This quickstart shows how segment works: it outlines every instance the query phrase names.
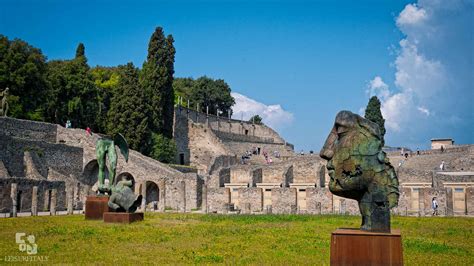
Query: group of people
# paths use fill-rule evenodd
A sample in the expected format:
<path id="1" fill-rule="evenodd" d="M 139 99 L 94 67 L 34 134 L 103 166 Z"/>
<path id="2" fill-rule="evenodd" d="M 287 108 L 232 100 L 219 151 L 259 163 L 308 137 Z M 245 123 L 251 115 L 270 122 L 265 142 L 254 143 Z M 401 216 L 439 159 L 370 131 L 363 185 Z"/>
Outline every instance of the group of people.
<path id="1" fill-rule="evenodd" d="M 255 147 L 251 150 L 247 150 L 241 157 L 241 162 L 242 164 L 246 164 L 249 159 L 254 155 L 260 155 L 260 148 Z M 263 155 L 267 164 L 269 164 L 273 163 L 273 160 L 269 153 L 267 151 L 263 150 L 261 154 Z M 280 152 L 278 151 L 274 151 L 273 153 L 273 157 L 278 158 L 280 158 Z"/>
<path id="2" fill-rule="evenodd" d="M 72 128 L 72 124 L 70 120 L 67 120 L 65 124 L 65 128 Z M 86 131 L 88 135 L 92 135 L 92 132 L 90 127 L 88 127 L 87 126 Z"/>

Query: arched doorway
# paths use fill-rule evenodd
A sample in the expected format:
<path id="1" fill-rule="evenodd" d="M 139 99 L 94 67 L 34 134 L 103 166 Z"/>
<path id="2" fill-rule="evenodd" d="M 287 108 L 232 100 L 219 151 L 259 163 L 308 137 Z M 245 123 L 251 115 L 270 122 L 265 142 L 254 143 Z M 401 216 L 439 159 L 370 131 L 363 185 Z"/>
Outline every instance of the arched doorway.
<path id="1" fill-rule="evenodd" d="M 83 174 L 80 178 L 79 176 L 79 180 L 82 184 L 92 186 L 98 181 L 98 177 L 99 167 L 97 161 L 98 160 L 91 160 L 84 168 Z M 106 166 L 105 173 L 105 178 L 108 179 L 108 170 Z"/>
<path id="2" fill-rule="evenodd" d="M 131 186 L 132 191 L 135 191 L 135 180 L 133 176 L 130 173 L 126 172 L 122 172 L 124 173 L 120 173 L 116 178 L 116 179 L 117 184 L 119 181 L 126 180 L 131 180 L 132 182 L 132 188 Z"/>
<path id="3" fill-rule="evenodd" d="M 146 206 L 151 209 L 155 211 L 158 210 L 159 194 L 159 189 L 158 185 L 154 182 L 150 181 L 147 181 L 146 184 Z"/>

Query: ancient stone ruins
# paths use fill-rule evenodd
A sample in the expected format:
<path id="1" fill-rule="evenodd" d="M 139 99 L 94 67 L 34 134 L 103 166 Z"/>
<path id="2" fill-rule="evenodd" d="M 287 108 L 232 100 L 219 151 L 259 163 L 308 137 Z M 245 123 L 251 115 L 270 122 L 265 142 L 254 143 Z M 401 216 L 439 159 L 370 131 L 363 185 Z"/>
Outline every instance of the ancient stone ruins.
<path id="1" fill-rule="evenodd" d="M 165 165 L 130 149 L 128 164 L 119 152 L 115 180 L 133 180 L 132 190 L 143 196 L 140 210 L 153 211 L 259 214 L 266 213 L 323 214 L 334 213 L 359 215 L 357 201 L 336 196 L 328 190 L 329 179 L 326 168 L 326 162 L 317 154 L 296 154 L 292 146 L 269 127 L 248 122 L 209 115 L 181 107 L 176 107 L 174 133 L 178 148 L 177 165 Z M 96 195 L 99 168 L 96 158 L 95 145 L 100 136 L 78 129 L 65 128 L 59 125 L 0 117 L 0 212 L 2 216 L 78 213 L 83 211 L 87 195 Z M 437 198 L 439 215 L 474 215 L 474 145 L 447 145 L 440 149 L 435 149 L 409 153 L 401 155 L 400 151 L 386 152 L 398 176 L 400 196 L 398 206 L 390 211 L 400 215 L 431 216 L 433 212 L 431 207 L 432 199 Z M 268 163 L 264 155 L 273 161 Z"/>

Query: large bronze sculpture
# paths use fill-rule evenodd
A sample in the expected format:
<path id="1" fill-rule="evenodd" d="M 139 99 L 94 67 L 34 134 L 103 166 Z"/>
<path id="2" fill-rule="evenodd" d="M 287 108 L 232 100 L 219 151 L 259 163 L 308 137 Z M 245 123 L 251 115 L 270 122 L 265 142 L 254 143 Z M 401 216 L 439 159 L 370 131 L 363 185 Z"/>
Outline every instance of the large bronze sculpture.
<path id="1" fill-rule="evenodd" d="M 0 92 L 1 102 L 0 116 L 7 116 L 8 108 L 9 110 L 8 100 L 9 88 L 7 87 L 4 91 Z"/>
<path id="2" fill-rule="evenodd" d="M 380 232 L 390 232 L 390 209 L 397 206 L 399 197 L 398 180 L 394 169 L 382 149 L 380 131 L 378 125 L 349 111 L 342 111 L 337 114 L 334 125 L 320 153 L 321 157 L 327 161 L 327 167 L 330 178 L 329 189 L 333 194 L 358 201 L 360 212 L 362 216 L 361 230 Z"/>
<path id="3" fill-rule="evenodd" d="M 117 162 L 117 155 L 115 147 L 117 144 L 127 163 L 129 152 L 128 145 L 124 137 L 120 134 L 116 134 L 113 140 L 107 137 L 103 137 L 97 140 L 96 145 L 96 155 L 99 168 L 98 175 L 98 195 L 104 195 L 106 194 L 110 195 L 108 206 L 114 210 L 119 212 L 122 211 L 133 213 L 141 203 L 142 195 L 136 196 L 131 188 L 132 184 L 132 180 L 124 180 L 120 181 L 115 184 L 115 178 Z M 105 179 L 106 167 L 108 168 L 108 175 L 109 183 L 105 185 Z M 107 167 L 107 158 L 109 163 Z"/>

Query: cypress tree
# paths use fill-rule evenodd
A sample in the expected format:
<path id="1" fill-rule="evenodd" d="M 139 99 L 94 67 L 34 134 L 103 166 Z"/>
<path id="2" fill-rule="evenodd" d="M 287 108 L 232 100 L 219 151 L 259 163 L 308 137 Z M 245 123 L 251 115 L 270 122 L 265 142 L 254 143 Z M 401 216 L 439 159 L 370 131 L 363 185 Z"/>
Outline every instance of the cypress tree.
<path id="1" fill-rule="evenodd" d="M 78 58 L 82 56 L 85 56 L 85 47 L 83 43 L 79 43 L 77 49 L 76 48 L 76 53 L 75 58 Z"/>
<path id="2" fill-rule="evenodd" d="M 165 38 L 162 27 L 157 27 L 151 37 L 149 43 L 147 60 L 144 64 L 140 81 L 142 87 L 145 91 L 150 107 L 150 118 L 149 125 L 151 130 L 168 138 L 172 138 L 173 132 L 174 98 L 174 91 L 172 85 L 173 81 L 175 49 L 173 45 L 174 39 L 170 34 Z"/>
<path id="3" fill-rule="evenodd" d="M 139 82 L 139 73 L 132 63 L 128 63 L 127 65 L 119 67 L 120 79 L 114 94 L 111 100 L 110 107 L 108 114 L 107 133 L 113 135 L 120 132 L 126 139 L 130 147 L 135 150 L 142 152 L 146 151 L 149 136 L 148 124 L 146 100 L 144 92 L 140 87 Z"/>
<path id="4" fill-rule="evenodd" d="M 382 141 L 382 145 L 384 145 L 384 136 L 386 132 L 385 125 L 384 127 L 385 121 L 385 120 L 382 115 L 381 110 L 381 103 L 377 96 L 372 96 L 369 101 L 365 111 L 365 118 L 379 125 Z"/>

